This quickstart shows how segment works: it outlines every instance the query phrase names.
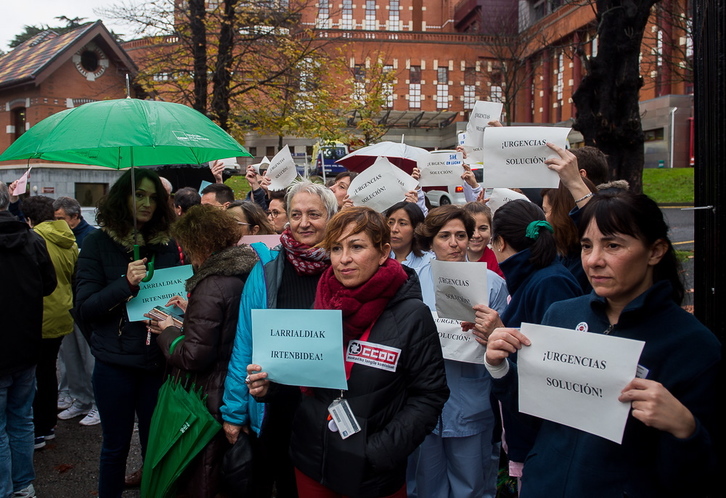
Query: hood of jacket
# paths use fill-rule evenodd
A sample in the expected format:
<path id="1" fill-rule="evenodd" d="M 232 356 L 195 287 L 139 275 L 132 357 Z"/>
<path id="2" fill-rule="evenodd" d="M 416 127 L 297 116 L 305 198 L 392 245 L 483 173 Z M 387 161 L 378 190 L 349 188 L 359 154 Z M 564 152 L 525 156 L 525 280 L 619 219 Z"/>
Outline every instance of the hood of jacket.
<path id="1" fill-rule="evenodd" d="M 244 275 L 249 273 L 257 262 L 258 258 L 254 250 L 247 245 L 235 246 L 227 248 L 211 256 L 196 270 L 194 275 L 186 281 L 186 292 L 191 293 L 198 283 L 209 276 L 216 275 L 227 276 Z"/>
<path id="2" fill-rule="evenodd" d="M 0 211 L 0 251 L 4 250 L 15 251 L 29 243 L 28 237 L 30 233 L 30 227 L 25 223 L 21 222 L 13 215 L 7 211 Z"/>
<path id="3" fill-rule="evenodd" d="M 69 249 L 74 245 L 76 240 L 74 234 L 68 225 L 64 220 L 45 221 L 32 228 L 48 242 L 58 246 L 64 249 Z"/>
<path id="4" fill-rule="evenodd" d="M 171 239 L 170 235 L 166 232 L 160 232 L 153 234 L 149 240 L 146 240 L 143 233 L 139 232 L 136 233 L 136 239 L 134 242 L 134 233 L 132 229 L 126 236 L 121 236 L 106 227 L 101 227 L 101 230 L 105 232 L 112 240 L 123 247 L 128 251 L 132 251 L 135 245 L 143 246 L 146 245 L 166 245 Z"/>
<path id="5" fill-rule="evenodd" d="M 408 275 L 408 279 L 403 283 L 396 293 L 391 299 L 385 308 L 388 308 L 403 300 L 413 298 L 422 300 L 422 292 L 418 276 L 416 271 L 404 265 L 401 266 Z"/>

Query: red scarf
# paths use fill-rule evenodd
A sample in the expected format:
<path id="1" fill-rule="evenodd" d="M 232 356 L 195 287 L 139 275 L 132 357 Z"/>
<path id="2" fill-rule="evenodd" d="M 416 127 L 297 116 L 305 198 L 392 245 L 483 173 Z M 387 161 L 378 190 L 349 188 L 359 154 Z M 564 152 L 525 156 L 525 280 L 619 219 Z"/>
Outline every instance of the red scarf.
<path id="1" fill-rule="evenodd" d="M 314 309 L 334 309 L 342 311 L 343 321 L 344 345 L 351 340 L 359 338 L 379 317 L 390 300 L 409 277 L 400 264 L 394 259 L 388 258 L 373 276 L 366 282 L 355 288 L 348 288 L 342 285 L 334 275 L 332 267 L 325 271 L 319 281 L 314 305 Z"/>
<path id="2" fill-rule="evenodd" d="M 283 245 L 288 260 L 294 267 L 298 275 L 317 275 L 323 272 L 330 264 L 327 253 L 323 248 L 314 248 L 299 242 L 293 238 L 290 228 L 288 227 L 283 232 L 280 237 L 281 244 Z"/>

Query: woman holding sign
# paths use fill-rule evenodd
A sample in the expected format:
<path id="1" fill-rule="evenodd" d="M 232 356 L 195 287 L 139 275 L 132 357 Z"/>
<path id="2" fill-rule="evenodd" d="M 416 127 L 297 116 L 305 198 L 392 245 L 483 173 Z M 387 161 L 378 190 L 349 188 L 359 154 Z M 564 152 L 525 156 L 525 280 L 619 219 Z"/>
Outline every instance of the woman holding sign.
<path id="1" fill-rule="evenodd" d="M 185 249 L 195 270 L 194 275 L 186 281 L 185 287 L 189 297 L 182 328 L 175 326 L 171 316 L 158 323 L 159 334 L 157 341 L 169 365 L 174 367 L 173 374 L 183 380 L 188 372 L 190 382 L 203 389 L 208 410 L 221 422 L 222 393 L 237 326 L 240 299 L 246 278 L 258 260 L 254 251 L 247 245 L 236 246 L 243 231 L 232 216 L 212 206 L 199 205 L 191 208 L 172 227 L 172 235 Z M 187 497 L 215 497 L 222 489 L 219 472 L 224 453 L 230 446 L 221 432 L 206 446 L 185 471 L 183 488 Z"/>
<path id="2" fill-rule="evenodd" d="M 644 496 L 648 497 L 693 496 L 693 475 L 713 476 L 714 448 L 712 438 L 716 414 L 715 383 L 721 348 L 713 334 L 679 306 L 684 294 L 675 253 L 667 234 L 668 228 L 656 203 L 645 195 L 622 192 L 595 195 L 582 210 L 579 230 L 582 247 L 582 264 L 593 287 L 593 294 L 553 304 L 544 316 L 542 324 L 645 341 L 645 346 L 640 357 L 637 377 L 624 387 L 617 401 L 632 405 L 621 445 L 600 437 L 553 422 L 543 421 L 534 446 L 525 463 L 521 497 L 542 496 Z M 489 338 L 486 360 L 495 382 L 495 393 L 505 404 L 517 408 L 517 366 L 506 358 L 531 342 L 518 329 L 496 329 Z M 696 485 L 705 496 L 709 494 L 703 478 Z"/>
<path id="3" fill-rule="evenodd" d="M 409 461 L 408 481 L 410 495 L 426 498 L 481 496 L 493 497 L 496 491 L 496 476 L 499 459 L 493 460 L 492 435 L 495 424 L 495 415 L 490 402 L 490 378 L 483 364 L 467 363 L 446 359 L 445 363 L 447 383 L 451 393 L 436 427 Z M 417 234 L 423 246 L 432 249 L 436 259 L 442 261 L 465 262 L 468 244 L 474 232 L 475 221 L 461 206 L 448 205 L 433 209 L 423 224 L 418 227 Z M 491 270 L 485 270 L 489 295 L 488 305 L 502 313 L 505 309 L 507 294 L 504 280 Z M 424 302 L 432 312 L 436 310 L 435 286 L 430 262 L 419 271 Z"/>
<path id="4" fill-rule="evenodd" d="M 252 353 L 251 309 L 308 309 L 312 307 L 319 279 L 330 264 L 327 251 L 317 246 L 324 238 L 328 222 L 338 209 L 335 195 L 327 187 L 306 181 L 293 183 L 287 194 L 286 201 L 289 225 L 281 235 L 281 246 L 271 250 L 261 243 L 252 244 L 260 259 L 248 278 L 243 292 L 233 351 L 229 366 L 221 410 L 226 435 L 231 444 L 236 441 L 240 430 L 251 431 L 259 438 L 253 440 L 253 447 L 256 451 L 254 475 L 255 496 L 260 495 L 270 496 L 274 482 L 279 498 L 296 497 L 293 468 L 288 453 L 292 420 L 300 398 L 300 391 L 296 388 L 283 389 L 283 393 L 271 403 L 263 405 L 251 398 L 245 380 Z"/>
<path id="5" fill-rule="evenodd" d="M 477 317 L 473 332 L 482 344 L 487 344 L 487 338 L 497 326 L 519 327 L 522 322 L 539 324 L 550 305 L 555 302 L 581 295 L 582 291 L 576 279 L 557 259 L 557 247 L 552 226 L 546 221 L 543 211 L 536 205 L 526 200 L 514 200 L 503 205 L 494 213 L 492 246 L 496 257 L 504 274 L 511 299 L 504 313 L 500 313 L 484 305 L 475 306 Z M 521 478 L 523 463 L 537 435 L 534 429 L 519 423 L 518 418 L 503 407 L 503 421 L 509 466 L 509 476 Z"/>
<path id="6" fill-rule="evenodd" d="M 126 462 L 134 425 L 134 417 L 138 418 L 139 435 L 143 454 L 146 448 L 150 421 L 163 378 L 164 358 L 155 341 L 151 340 L 147 324 L 141 321 L 129 323 L 124 304 L 139 292 L 139 285 L 147 275 L 147 266 L 151 261 L 157 269 L 179 265 L 179 255 L 176 244 L 170 239 L 169 226 L 174 216 L 168 201 L 168 195 L 156 173 L 151 170 L 134 168 L 136 190 L 132 191 L 132 172 L 128 171 L 117 180 L 99 204 L 97 218 L 101 228 L 86 236 L 78 261 L 75 318 L 86 336 L 96 360 L 93 375 L 94 392 L 103 430 L 99 483 L 99 497 L 120 497 L 123 491 Z M 140 246 L 140 259 L 134 255 L 134 245 Z"/>
<path id="7" fill-rule="evenodd" d="M 306 389 L 294 423 L 291 452 L 296 469 L 298 492 L 300 497 L 387 497 L 406 498 L 405 478 L 407 457 L 434 427 L 448 394 L 441 350 L 434 322 L 422 303 L 416 273 L 390 258 L 390 233 L 384 217 L 369 208 L 352 206 L 338 213 L 330 222 L 327 235 L 320 245 L 331 253 L 331 267 L 320 278 L 314 308 L 342 310 L 348 391 L 325 389 Z M 270 384 L 260 366 L 248 366 L 250 392 L 257 397 L 266 395 Z M 344 405 L 343 409 L 361 429 L 343 439 L 341 427 L 332 421 L 328 411 Z M 372 357 L 394 359 L 383 361 L 369 361 L 356 351 L 366 349 L 377 352 Z"/>

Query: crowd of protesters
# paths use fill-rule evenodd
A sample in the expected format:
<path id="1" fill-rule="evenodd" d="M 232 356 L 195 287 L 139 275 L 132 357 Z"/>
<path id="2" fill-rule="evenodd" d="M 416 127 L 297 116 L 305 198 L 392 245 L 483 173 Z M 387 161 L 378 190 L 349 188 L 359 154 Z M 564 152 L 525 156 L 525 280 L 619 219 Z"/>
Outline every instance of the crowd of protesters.
<path id="1" fill-rule="evenodd" d="M 199 192 L 187 186 L 174 191 L 152 169 L 123 174 L 98 204 L 96 230 L 84 220 L 75 199 L 35 196 L 19 199 L 0 181 L 0 278 L 7 284 L 2 295 L 10 319 L 3 328 L 0 368 L 0 498 L 35 496 L 32 456 L 54 437 L 55 420 L 82 417 L 81 425 L 102 424 L 98 487 L 99 498 L 119 498 L 126 487 L 140 485 L 142 470 L 126 475 L 126 462 L 135 426 L 145 455 L 160 387 L 168 374 L 190 376 L 203 393 L 207 409 L 223 428 L 192 461 L 179 480 L 179 497 L 236 497 L 222 471 L 226 454 L 242 439 L 250 441 L 252 457 L 245 497 L 493 497 L 506 491 L 525 497 L 693 496 L 693 478 L 714 473 L 717 375 L 721 347 L 713 334 L 679 306 L 684 291 L 664 217 L 652 199 L 607 181 L 605 157 L 593 148 L 571 152 L 550 144 L 556 156 L 546 162 L 561 177 L 560 188 L 542 191 L 543 208 L 527 200 L 510 201 L 492 213 L 483 190 L 468 167 L 462 177 L 467 204 L 428 208 L 422 191 L 412 191 L 382 214 L 353 203 L 347 193 L 355 173 L 341 173 L 327 185 L 300 179 L 284 191 L 270 191 L 264 163 L 246 168 L 250 192 L 243 201 L 221 179 L 223 164 L 210 166 L 216 181 Z M 517 352 L 532 343 L 519 327 L 524 323 L 554 326 L 645 341 L 639 375 L 622 388 L 618 401 L 631 406 L 621 443 L 519 412 Z M 346 362 L 347 391 L 284 385 L 270 381 L 264 365 L 253 364 L 252 311 L 262 309 L 341 310 L 344 349 L 356 341 L 398 350 L 400 360 L 392 371 Z M 475 322 L 461 322 L 461 329 L 486 349 L 483 364 L 444 359 L 437 329 L 433 262 L 486 262 L 487 299 L 473 307 Z M 186 283 L 186 294 L 169 300 L 184 312 L 181 324 L 171 318 L 129 321 L 125 306 L 152 270 L 191 264 L 195 273 Z M 343 439 L 328 409 L 344 402 L 362 430 Z M 246 244 L 245 236 L 278 236 L 280 245 Z"/>

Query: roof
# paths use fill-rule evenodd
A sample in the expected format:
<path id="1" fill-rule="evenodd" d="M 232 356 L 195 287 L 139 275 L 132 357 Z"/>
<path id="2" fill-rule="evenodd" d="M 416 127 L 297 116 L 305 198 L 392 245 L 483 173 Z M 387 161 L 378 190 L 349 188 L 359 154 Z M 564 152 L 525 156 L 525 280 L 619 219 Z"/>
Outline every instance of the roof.
<path id="1" fill-rule="evenodd" d="M 100 20 L 82 26 L 70 32 L 60 35 L 51 30 L 44 31 L 27 40 L 6 55 L 0 58 L 0 88 L 4 88 L 34 81 L 37 85 L 60 64 L 71 58 L 73 54 L 78 48 L 93 40 L 102 44 L 116 60 L 118 64 L 125 66 L 131 71 L 135 73 L 137 68 L 133 62 L 110 34 Z"/>

